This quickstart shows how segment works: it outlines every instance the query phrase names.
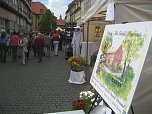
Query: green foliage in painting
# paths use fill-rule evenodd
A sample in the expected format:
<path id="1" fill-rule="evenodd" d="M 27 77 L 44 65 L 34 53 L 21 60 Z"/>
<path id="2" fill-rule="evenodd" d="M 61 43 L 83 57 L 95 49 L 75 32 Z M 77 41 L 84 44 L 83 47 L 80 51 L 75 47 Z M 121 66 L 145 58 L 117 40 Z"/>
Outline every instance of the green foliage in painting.
<path id="1" fill-rule="evenodd" d="M 108 49 L 110 49 L 110 48 L 112 45 L 112 35 L 106 35 L 103 42 L 102 47 L 102 51 L 103 53 L 107 53 Z"/>
<path id="2" fill-rule="evenodd" d="M 125 38 L 125 40 L 124 40 L 122 45 L 125 50 L 124 52 L 126 53 L 124 54 L 126 58 L 126 61 L 129 65 L 131 61 L 131 60 L 139 58 L 140 56 L 139 52 L 142 47 L 143 47 L 145 38 L 146 36 L 141 34 L 141 33 L 135 31 L 131 32 L 127 32 Z"/>
<path id="3" fill-rule="evenodd" d="M 115 75 L 111 73 L 106 72 L 106 71 L 101 68 L 100 67 L 100 72 L 97 73 L 98 78 L 105 84 L 103 85 L 106 85 L 109 89 L 110 90 L 117 96 L 123 99 L 123 100 L 127 100 L 127 97 L 129 93 L 132 86 L 132 81 L 135 75 L 132 67 L 128 66 L 126 69 L 125 74 L 126 78 L 125 76 L 125 81 L 120 77 L 117 75 Z M 115 80 L 115 81 L 112 80 L 116 79 Z"/>
<path id="4" fill-rule="evenodd" d="M 125 73 L 124 73 L 127 80 L 133 80 L 133 79 L 135 75 L 132 67 L 128 66 L 125 71 Z"/>

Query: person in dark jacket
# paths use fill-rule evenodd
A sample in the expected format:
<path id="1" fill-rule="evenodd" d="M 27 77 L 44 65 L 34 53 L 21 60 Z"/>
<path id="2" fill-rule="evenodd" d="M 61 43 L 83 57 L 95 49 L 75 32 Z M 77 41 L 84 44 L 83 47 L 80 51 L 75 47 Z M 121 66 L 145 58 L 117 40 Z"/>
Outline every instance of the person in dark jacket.
<path id="1" fill-rule="evenodd" d="M 44 38 L 43 38 L 41 33 L 38 33 L 38 35 L 35 40 L 35 45 L 36 47 L 39 60 L 38 62 L 40 62 L 38 63 L 42 62 L 43 50 L 44 42 Z"/>
<path id="2" fill-rule="evenodd" d="M 6 59 L 7 47 L 8 38 L 5 30 L 3 29 L 1 30 L 0 41 L 0 60 L 2 63 L 6 63 Z"/>

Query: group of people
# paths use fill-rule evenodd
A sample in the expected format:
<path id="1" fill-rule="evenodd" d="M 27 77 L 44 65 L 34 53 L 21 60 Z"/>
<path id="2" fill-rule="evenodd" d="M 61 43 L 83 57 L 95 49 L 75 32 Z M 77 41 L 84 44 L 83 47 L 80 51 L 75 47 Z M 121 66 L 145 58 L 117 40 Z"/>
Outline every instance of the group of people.
<path id="1" fill-rule="evenodd" d="M 29 52 L 33 47 L 34 57 L 38 56 L 38 61 L 39 63 L 42 62 L 42 57 L 44 56 L 48 57 L 51 55 L 51 51 L 54 51 L 54 55 L 57 56 L 58 56 L 58 50 L 62 50 L 62 46 L 63 38 L 62 32 L 59 30 L 53 30 L 53 31 L 49 33 L 49 32 L 43 34 L 39 32 L 26 33 L 22 33 L 10 32 L 10 34 L 6 33 L 7 32 L 3 29 L 2 28 L 0 35 L 0 62 L 2 63 L 6 63 L 6 60 L 7 56 L 12 55 L 12 60 L 13 62 L 17 61 L 17 57 L 19 57 L 21 58 L 21 62 L 22 64 L 26 64 L 26 62 L 29 58 Z"/>
<path id="2" fill-rule="evenodd" d="M 14 32 L 10 32 L 10 34 L 7 34 L 5 30 L 3 29 L 1 30 L 0 39 L 0 62 L 2 63 L 6 63 L 6 62 L 7 55 L 12 55 L 12 59 L 14 63 L 17 59 L 17 56 L 22 57 L 21 63 L 24 64 L 25 64 L 25 60 L 29 58 L 29 41 L 26 33 L 20 33 L 18 36 L 18 33 Z"/>

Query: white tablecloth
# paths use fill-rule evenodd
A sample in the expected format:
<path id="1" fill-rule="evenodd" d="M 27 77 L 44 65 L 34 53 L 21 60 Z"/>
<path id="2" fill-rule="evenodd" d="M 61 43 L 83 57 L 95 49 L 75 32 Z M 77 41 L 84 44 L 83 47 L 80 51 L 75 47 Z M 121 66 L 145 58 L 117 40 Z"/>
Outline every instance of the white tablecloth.
<path id="1" fill-rule="evenodd" d="M 68 81 L 70 82 L 68 83 L 81 84 L 82 84 L 86 82 L 85 79 L 85 75 L 84 71 L 76 72 L 75 72 L 71 70 L 70 75 L 70 77 Z"/>
<path id="2" fill-rule="evenodd" d="M 92 54 L 96 51 L 97 51 L 97 47 L 94 42 L 88 42 L 88 53 L 87 64 L 89 64 L 90 66 L 91 58 Z M 82 42 L 81 55 L 81 56 L 86 57 L 87 57 L 87 42 Z"/>

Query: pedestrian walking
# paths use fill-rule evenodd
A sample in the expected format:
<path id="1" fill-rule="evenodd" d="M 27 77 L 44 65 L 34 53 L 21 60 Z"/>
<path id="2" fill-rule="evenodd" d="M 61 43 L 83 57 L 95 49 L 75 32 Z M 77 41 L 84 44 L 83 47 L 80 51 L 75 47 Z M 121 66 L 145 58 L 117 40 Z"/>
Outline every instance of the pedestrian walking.
<path id="1" fill-rule="evenodd" d="M 52 30 L 50 34 L 51 42 L 51 51 L 55 51 L 54 50 L 53 37 L 52 36 L 54 31 Z"/>
<path id="2" fill-rule="evenodd" d="M 58 30 L 60 37 L 59 46 L 59 50 L 62 50 L 62 46 L 64 37 L 64 32 L 59 30 Z"/>
<path id="3" fill-rule="evenodd" d="M 50 56 L 50 52 L 51 46 L 50 48 L 51 43 L 51 39 L 49 33 L 46 33 L 45 37 L 44 38 L 44 53 L 46 57 L 49 57 Z"/>
<path id="4" fill-rule="evenodd" d="M 26 57 L 28 50 L 27 48 L 28 40 L 25 35 L 26 34 L 20 33 L 19 47 L 21 50 L 21 63 L 24 64 L 26 63 Z"/>
<path id="5" fill-rule="evenodd" d="M 31 41 L 32 46 L 34 54 L 34 57 L 38 56 L 37 55 L 36 49 L 35 40 L 37 37 L 37 32 L 33 33 Z"/>
<path id="6" fill-rule="evenodd" d="M 58 50 L 59 44 L 60 36 L 57 30 L 54 30 L 53 34 L 52 35 L 54 47 L 54 52 L 55 56 L 58 56 Z"/>
<path id="7" fill-rule="evenodd" d="M 41 33 L 38 33 L 38 35 L 35 40 L 35 44 L 38 56 L 39 62 L 38 60 L 39 63 L 42 62 L 43 50 L 44 42 L 44 38 L 43 38 Z"/>
<path id="8" fill-rule="evenodd" d="M 28 33 L 24 33 L 24 37 L 26 38 L 27 42 L 26 41 L 27 51 L 26 56 L 26 60 L 29 60 L 29 54 L 31 46 L 31 41 L 30 34 Z"/>
<path id="9" fill-rule="evenodd" d="M 7 47 L 8 38 L 6 33 L 5 29 L 3 29 L 1 30 L 0 41 L 0 60 L 2 63 L 6 63 L 6 59 Z"/>
<path id="10" fill-rule="evenodd" d="M 12 56 L 13 62 L 17 60 L 17 52 L 18 48 L 19 38 L 18 34 L 15 32 L 13 32 L 13 34 L 10 38 L 10 43 L 12 51 Z"/>
<path id="11" fill-rule="evenodd" d="M 8 32 L 8 36 L 7 49 L 7 53 L 10 57 L 11 55 L 11 51 L 10 38 L 13 34 L 13 30 L 11 30 Z"/>

